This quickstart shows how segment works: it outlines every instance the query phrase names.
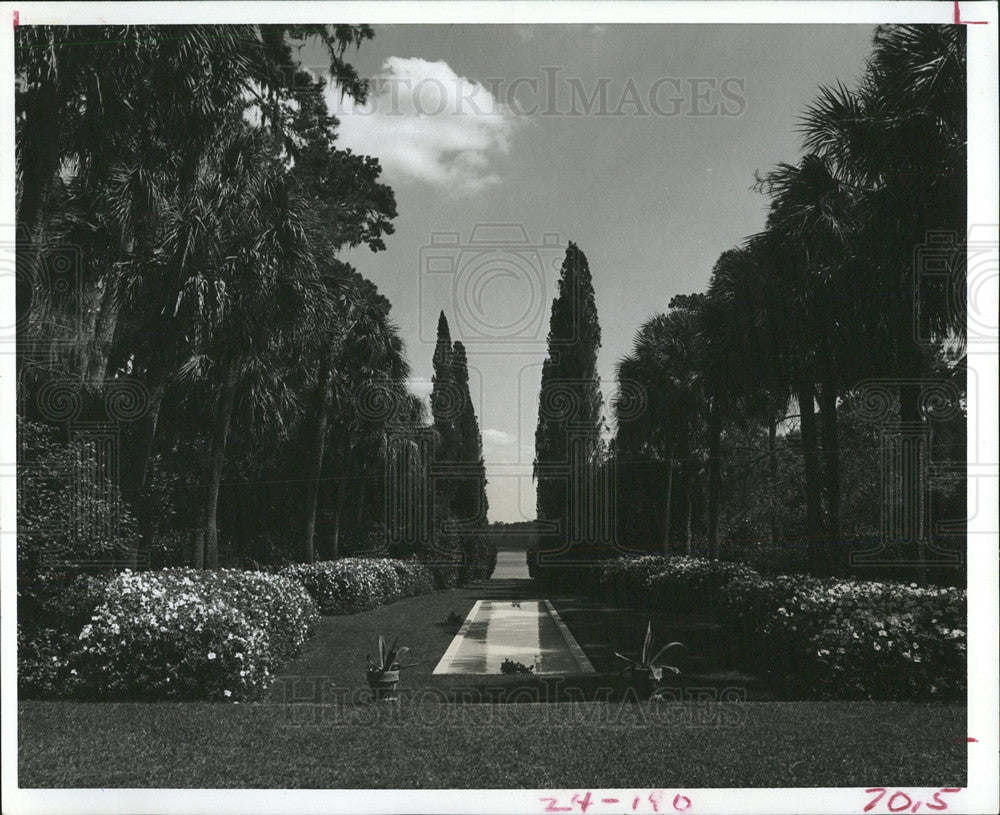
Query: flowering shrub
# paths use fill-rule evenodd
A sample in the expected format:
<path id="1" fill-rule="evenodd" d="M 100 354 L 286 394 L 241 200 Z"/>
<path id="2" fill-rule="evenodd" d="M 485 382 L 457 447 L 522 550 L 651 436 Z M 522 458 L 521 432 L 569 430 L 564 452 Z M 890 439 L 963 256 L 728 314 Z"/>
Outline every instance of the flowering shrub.
<path id="1" fill-rule="evenodd" d="M 106 588 L 115 574 L 75 574 L 57 570 L 37 572 L 28 603 L 24 595 L 19 595 L 18 624 L 18 693 L 26 697 L 48 697 L 64 695 L 69 687 L 79 683 L 67 656 L 77 648 L 79 631 L 90 619 L 97 607 L 104 601 Z"/>
<path id="2" fill-rule="evenodd" d="M 301 584 L 314 600 L 323 614 L 341 614 L 367 610 L 405 597 L 430 592 L 434 587 L 434 579 L 425 566 L 415 561 L 405 561 L 387 558 L 345 558 L 340 560 L 288 566 L 279 573 Z"/>
<path id="3" fill-rule="evenodd" d="M 888 698 L 913 699 L 957 698 L 964 694 L 966 683 L 966 591 L 949 588 L 908 586 L 886 583 L 784 576 L 767 579 L 748 575 L 730 583 L 722 592 L 726 626 L 734 641 L 745 645 L 735 656 L 746 665 L 770 665 L 776 671 L 797 677 L 812 695 L 846 698 Z"/>
<path id="4" fill-rule="evenodd" d="M 396 572 L 399 580 L 402 597 L 416 596 L 432 592 L 435 588 L 433 578 L 427 567 L 417 561 L 392 559 L 388 563 Z"/>
<path id="5" fill-rule="evenodd" d="M 966 592 L 959 589 L 837 579 L 821 579 L 800 575 L 763 576 L 745 565 L 693 558 L 650 555 L 595 564 L 571 563 L 548 565 L 528 557 L 536 576 L 545 588 L 591 595 L 611 604 L 676 612 L 703 612 L 717 615 L 726 633 L 733 661 L 751 670 L 764 670 L 795 679 L 796 686 L 813 697 L 900 699 L 956 699 L 964 695 L 966 684 Z"/>
<path id="6" fill-rule="evenodd" d="M 69 695 L 121 699 L 199 699 L 238 700 L 256 698 L 266 690 L 277 667 L 299 650 L 317 619 L 316 606 L 300 585 L 273 575 L 232 570 L 206 571 L 174 569 L 144 573 L 124 572 L 105 585 L 102 599 L 85 625 L 73 636 L 66 630 L 41 630 L 31 637 L 22 636 L 21 686 L 44 695 Z"/>
<path id="7" fill-rule="evenodd" d="M 652 566 L 640 577 L 639 591 L 647 606 L 665 611 L 710 613 L 716 611 L 721 590 L 736 578 L 755 574 L 749 567 L 732 563 L 687 557 L 673 557 L 660 567 Z"/>
<path id="8" fill-rule="evenodd" d="M 671 559 L 657 555 L 647 555 L 633 558 L 622 558 L 611 560 L 601 566 L 597 578 L 599 596 L 609 602 L 634 607 L 642 607 L 648 604 L 648 590 L 647 581 L 651 576 L 660 572 L 668 567 Z"/>

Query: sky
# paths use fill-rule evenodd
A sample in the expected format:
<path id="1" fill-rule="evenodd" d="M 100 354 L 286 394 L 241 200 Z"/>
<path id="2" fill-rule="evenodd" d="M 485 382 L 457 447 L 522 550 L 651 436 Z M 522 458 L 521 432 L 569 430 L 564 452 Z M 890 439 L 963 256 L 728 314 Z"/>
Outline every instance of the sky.
<path id="1" fill-rule="evenodd" d="M 628 352 L 641 322 L 665 310 L 672 295 L 705 290 L 717 256 L 764 226 L 767 200 L 753 189 L 755 173 L 801 157 L 798 117 L 823 84 L 853 84 L 862 73 L 873 35 L 872 26 L 608 25 L 464 25 L 376 26 L 374 38 L 348 57 L 361 75 L 375 80 L 373 98 L 360 108 L 331 88 L 326 101 L 339 120 L 339 145 L 381 159 L 384 181 L 395 190 L 399 214 L 385 251 L 349 250 L 344 256 L 388 297 L 413 370 L 412 391 L 428 395 L 438 313 L 445 311 L 453 338 L 467 345 L 472 393 L 483 436 L 491 522 L 534 519 L 534 487 L 531 476 L 538 394 L 551 303 L 567 241 L 575 241 L 589 259 L 602 333 L 598 367 L 609 425 L 616 361 Z M 307 46 L 301 53 L 303 63 L 322 73 L 320 53 Z"/>

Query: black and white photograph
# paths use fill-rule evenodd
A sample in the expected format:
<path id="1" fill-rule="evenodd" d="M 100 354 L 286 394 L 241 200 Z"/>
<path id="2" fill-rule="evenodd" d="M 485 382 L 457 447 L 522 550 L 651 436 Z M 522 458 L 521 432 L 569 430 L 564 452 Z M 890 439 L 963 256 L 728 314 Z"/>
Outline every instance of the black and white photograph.
<path id="1" fill-rule="evenodd" d="M 998 368 L 997 3 L 36 3 L 5 6 L 0 294 L 3 813 L 383 812 L 388 813 L 969 813 L 998 811 Z"/>

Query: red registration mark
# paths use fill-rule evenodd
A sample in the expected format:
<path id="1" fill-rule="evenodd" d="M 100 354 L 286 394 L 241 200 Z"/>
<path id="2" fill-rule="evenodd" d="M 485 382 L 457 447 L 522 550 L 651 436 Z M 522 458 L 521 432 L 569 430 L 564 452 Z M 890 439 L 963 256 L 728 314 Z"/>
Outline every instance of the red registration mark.
<path id="1" fill-rule="evenodd" d="M 653 790 L 644 797 L 636 796 L 632 802 L 632 810 L 649 815 L 659 815 L 660 813 L 683 812 L 691 808 L 692 800 L 684 794 L 675 794 L 672 801 L 668 801 L 667 794 L 664 790 Z M 601 811 L 600 805 L 612 805 L 621 803 L 619 798 L 608 798 L 594 799 L 592 791 L 574 793 L 563 805 L 557 797 L 542 797 L 538 799 L 545 804 L 544 813 L 579 812 L 585 815 L 591 807 L 598 807 L 592 815 L 597 815 Z"/>
<path id="2" fill-rule="evenodd" d="M 907 812 L 916 813 L 923 808 L 933 811 L 944 811 L 948 809 L 947 801 L 941 796 L 951 793 L 960 792 L 961 788 L 942 788 L 935 792 L 928 801 L 921 800 L 902 790 L 890 790 L 886 788 L 871 788 L 864 791 L 868 794 L 874 796 L 864 808 L 863 812 L 867 813 L 873 811 L 885 798 L 887 811 L 891 813 L 898 813 Z"/>

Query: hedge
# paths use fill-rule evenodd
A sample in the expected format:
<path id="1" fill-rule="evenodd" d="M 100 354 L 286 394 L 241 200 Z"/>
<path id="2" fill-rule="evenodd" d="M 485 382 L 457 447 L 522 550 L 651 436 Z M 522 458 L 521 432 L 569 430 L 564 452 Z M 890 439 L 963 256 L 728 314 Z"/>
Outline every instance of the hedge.
<path id="1" fill-rule="evenodd" d="M 24 695 L 150 700 L 173 699 L 246 700 L 260 697 L 269 686 L 276 669 L 299 651 L 319 617 L 315 603 L 299 584 L 276 575 L 234 570 L 202 571 L 187 568 L 138 573 L 126 571 L 107 582 L 89 620 L 74 637 L 69 629 L 20 630 L 19 684 Z"/>
<path id="2" fill-rule="evenodd" d="M 427 593 L 435 589 L 435 578 L 429 569 L 418 561 L 385 558 L 346 558 L 335 561 L 326 561 L 309 564 L 295 564 L 282 569 L 279 574 L 300 584 L 314 600 L 323 614 L 343 614 L 366 610 L 407 597 Z"/>
<path id="3" fill-rule="evenodd" d="M 745 667 L 768 665 L 776 673 L 795 678 L 802 691 L 813 696 L 857 699 L 884 698 L 916 700 L 959 699 L 965 696 L 967 669 L 967 595 L 962 589 L 816 578 L 793 575 L 764 578 L 755 574 L 734 579 L 721 593 L 721 620 L 735 645 L 734 658 Z"/>
<path id="4" fill-rule="evenodd" d="M 729 642 L 731 662 L 753 671 L 763 671 L 794 680 L 793 685 L 809 697 L 861 699 L 961 699 L 966 690 L 966 592 L 960 589 L 789 575 L 766 577 L 741 564 L 692 558 L 653 556 L 614 559 L 602 563 L 543 565 L 528 557 L 538 581 L 549 590 L 570 591 L 594 596 L 610 604 L 672 612 L 713 614 L 719 619 Z"/>

